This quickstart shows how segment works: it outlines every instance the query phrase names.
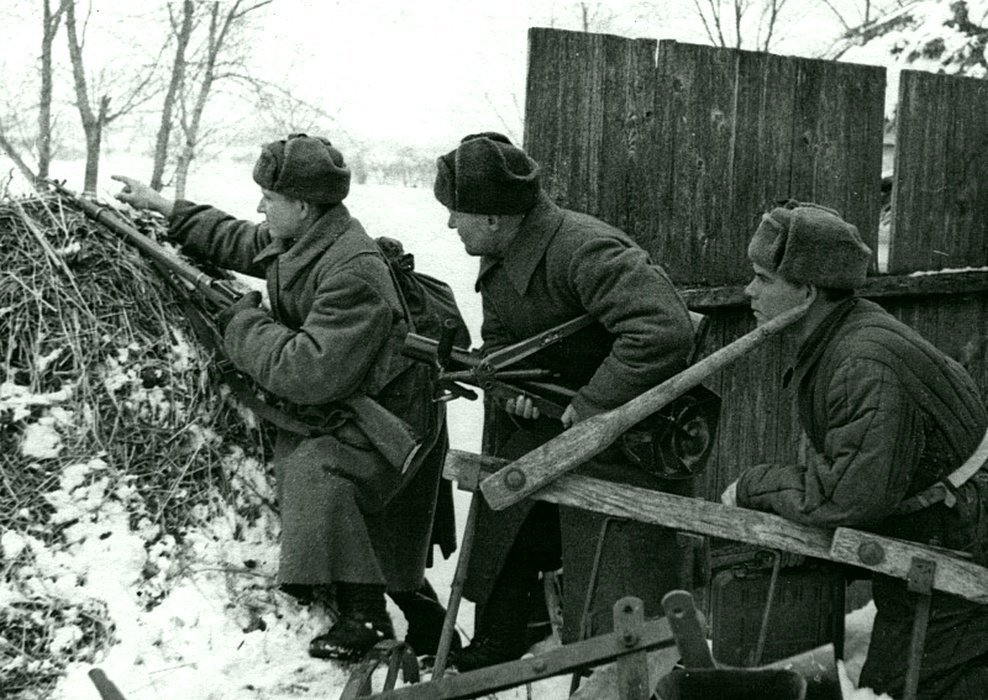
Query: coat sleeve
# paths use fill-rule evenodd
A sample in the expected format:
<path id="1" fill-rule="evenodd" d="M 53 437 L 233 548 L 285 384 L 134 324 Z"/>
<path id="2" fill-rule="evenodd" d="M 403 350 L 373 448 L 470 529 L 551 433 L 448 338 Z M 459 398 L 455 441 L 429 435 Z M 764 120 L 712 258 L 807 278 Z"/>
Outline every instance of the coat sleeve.
<path id="1" fill-rule="evenodd" d="M 827 416 L 824 454 L 816 465 L 763 465 L 744 471 L 738 483 L 738 505 L 776 513 L 798 522 L 821 527 L 860 526 L 883 520 L 904 499 L 923 446 L 922 415 L 891 368 L 874 359 L 851 359 L 839 365 L 827 387 Z"/>
<path id="2" fill-rule="evenodd" d="M 393 317 L 391 307 L 370 279 L 354 270 L 337 270 L 319 279 L 312 306 L 301 327 L 295 331 L 278 322 L 262 309 L 250 309 L 237 314 L 227 327 L 224 339 L 225 349 L 234 365 L 254 379 L 265 389 L 296 404 L 315 405 L 348 397 L 362 389 L 364 380 L 377 359 L 392 330 Z"/>
<path id="3" fill-rule="evenodd" d="M 577 392 L 572 404 L 582 418 L 621 405 L 684 368 L 693 342 L 692 324 L 686 308 L 665 273 L 651 262 L 643 250 L 609 237 L 596 237 L 578 247 L 569 264 L 569 280 L 580 304 L 615 337 L 611 350 L 587 384 Z"/>
<path id="4" fill-rule="evenodd" d="M 169 221 L 169 237 L 181 244 L 184 252 L 194 257 L 208 261 L 221 267 L 256 277 L 265 277 L 265 266 L 256 264 L 252 261 L 271 241 L 267 226 L 237 219 L 213 207 L 195 204 L 184 200 L 178 200 Z"/>

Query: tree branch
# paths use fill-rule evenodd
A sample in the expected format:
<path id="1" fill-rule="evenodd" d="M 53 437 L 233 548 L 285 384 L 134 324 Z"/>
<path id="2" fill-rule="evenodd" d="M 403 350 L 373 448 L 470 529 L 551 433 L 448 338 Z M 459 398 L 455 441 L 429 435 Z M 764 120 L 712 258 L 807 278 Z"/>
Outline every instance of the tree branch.
<path id="1" fill-rule="evenodd" d="M 703 25 L 706 34 L 709 40 L 712 45 L 718 45 L 717 38 L 716 38 L 708 21 L 699 0 L 692 0 L 697 13 Z"/>
<path id="2" fill-rule="evenodd" d="M 235 5 L 232 11 L 232 19 L 239 19 L 246 15 L 267 5 L 271 4 L 275 0 L 263 0 L 241 10 L 237 13 L 236 9 L 240 4 L 240 0 L 238 0 Z"/>
<path id="3" fill-rule="evenodd" d="M 33 184 L 37 181 L 37 176 L 25 162 L 16 148 L 13 144 L 6 136 L 2 123 L 0 123 L 0 148 L 14 164 L 17 168 L 28 181 Z"/>
<path id="4" fill-rule="evenodd" d="M 830 0 L 821 0 L 826 7 L 830 9 L 833 14 L 842 25 L 845 31 L 850 30 L 851 26 L 844 16 Z"/>
<path id="5" fill-rule="evenodd" d="M 96 119 L 89 101 L 89 92 L 83 62 L 82 47 L 78 38 L 75 13 L 75 0 L 61 0 L 61 6 L 65 13 L 66 28 L 69 52 L 77 104 L 85 128 L 87 124 L 94 124 Z"/>

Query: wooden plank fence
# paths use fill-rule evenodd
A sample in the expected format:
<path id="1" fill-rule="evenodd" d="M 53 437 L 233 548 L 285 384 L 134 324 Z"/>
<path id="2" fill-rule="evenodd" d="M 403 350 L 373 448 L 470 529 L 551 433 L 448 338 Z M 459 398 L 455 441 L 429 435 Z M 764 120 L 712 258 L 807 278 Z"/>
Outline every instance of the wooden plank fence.
<path id="1" fill-rule="evenodd" d="M 900 82 L 893 195 L 893 212 L 889 262 L 889 273 L 907 273 L 948 268 L 983 267 L 988 265 L 988 80 L 903 71 Z"/>
<path id="2" fill-rule="evenodd" d="M 546 190 L 562 206 L 591 213 L 625 230 L 668 270 L 692 308 L 712 316 L 709 352 L 749 331 L 754 325 L 742 290 L 752 276 L 745 249 L 761 214 L 777 200 L 815 201 L 835 208 L 859 228 L 865 241 L 878 253 L 885 80 L 884 68 L 604 35 L 533 28 L 530 32 L 525 147 L 542 166 Z M 977 271 L 915 276 L 900 274 L 988 264 L 988 83 L 905 71 L 901 82 L 890 269 L 896 275 L 878 275 L 876 264 L 863 295 L 873 297 L 969 368 L 983 391 L 988 389 L 986 298 L 988 273 Z M 782 381 L 792 352 L 785 339 L 771 342 L 707 384 L 725 400 L 718 441 L 701 491 L 712 499 L 744 468 L 762 462 L 812 458 L 799 428 L 791 391 Z"/>

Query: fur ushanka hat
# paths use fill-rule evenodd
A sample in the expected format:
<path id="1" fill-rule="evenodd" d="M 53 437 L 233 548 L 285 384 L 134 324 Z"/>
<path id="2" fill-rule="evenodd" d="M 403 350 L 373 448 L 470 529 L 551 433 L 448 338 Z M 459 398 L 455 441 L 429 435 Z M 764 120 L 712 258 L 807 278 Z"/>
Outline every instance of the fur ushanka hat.
<path id="1" fill-rule="evenodd" d="M 784 206 L 775 208 L 764 215 L 748 247 L 748 256 L 751 261 L 779 275 L 790 282 L 840 289 L 854 289 L 864 284 L 873 252 L 862 240 L 856 227 L 843 220 L 835 210 L 812 203 L 790 202 Z"/>
<path id="2" fill-rule="evenodd" d="M 438 159 L 434 193 L 439 202 L 451 210 L 462 213 L 501 215 L 525 214 L 534 206 L 541 190 L 539 165 L 505 136 L 494 132 L 486 132 L 466 136 L 458 147 Z"/>
<path id="3" fill-rule="evenodd" d="M 287 139 L 272 142 L 264 146 L 253 170 L 253 179 L 261 187 L 295 199 L 325 205 L 339 204 L 348 195 L 351 175 L 341 154 L 327 139 L 320 137 L 311 137 L 305 134 L 290 134 Z"/>

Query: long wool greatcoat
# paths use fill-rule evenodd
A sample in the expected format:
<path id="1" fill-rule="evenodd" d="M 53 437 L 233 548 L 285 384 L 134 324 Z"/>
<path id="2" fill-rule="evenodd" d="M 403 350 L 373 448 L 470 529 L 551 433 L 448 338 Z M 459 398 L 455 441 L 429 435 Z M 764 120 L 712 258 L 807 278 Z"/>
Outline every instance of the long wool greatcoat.
<path id="1" fill-rule="evenodd" d="M 509 345 L 588 312 L 598 322 L 557 347 L 535 354 L 533 364 L 561 372 L 562 382 L 578 390 L 572 404 L 583 418 L 618 406 L 684 368 L 692 343 L 692 325 L 686 309 L 665 273 L 625 233 L 589 216 L 559 208 L 544 195 L 526 216 L 504 259 L 482 258 L 477 287 L 482 295 L 484 315 L 482 330 L 485 352 Z M 615 521 L 609 526 L 590 613 L 590 634 L 611 629 L 613 603 L 625 594 L 643 599 L 647 616 L 661 616 L 660 597 L 678 584 L 680 567 L 674 532 L 662 528 L 628 521 Z M 559 507 L 564 577 L 564 640 L 578 638 L 603 516 L 572 508 Z M 496 513 L 482 505 L 464 594 L 483 606 L 532 502 L 527 501 Z M 516 420 L 499 411 L 494 417 L 492 454 L 515 458 L 562 432 L 558 419 Z M 691 483 L 661 481 L 611 450 L 581 469 L 580 473 L 647 488 L 690 493 Z"/>
<path id="2" fill-rule="evenodd" d="M 319 425 L 332 414 L 332 402 L 356 395 L 368 395 L 416 428 L 423 429 L 418 369 L 399 354 L 407 326 L 386 262 L 374 243 L 342 204 L 332 208 L 290 247 L 270 236 L 267 225 L 237 220 L 214 208 L 179 200 L 170 219 L 170 234 L 192 255 L 245 274 L 266 279 L 271 311 L 252 309 L 237 314 L 225 330 L 224 345 L 230 360 L 280 402 L 289 415 Z M 275 468 L 282 522 L 279 581 L 284 584 L 328 584 L 336 581 L 385 584 L 392 590 L 410 590 L 419 587 L 429 549 L 445 446 L 445 430 L 435 450 L 415 473 L 403 476 L 371 448 L 345 444 L 331 435 L 305 438 L 279 429 L 275 447 Z M 444 521 L 436 529 L 448 535 L 453 529 Z M 442 544 L 445 550 L 453 548 L 448 536 Z"/>
<path id="3" fill-rule="evenodd" d="M 738 505 L 774 512 L 801 523 L 824 527 L 849 526 L 969 553 L 977 563 L 988 564 L 988 477 L 984 470 L 960 488 L 954 508 L 939 504 L 910 515 L 894 515 L 895 506 L 954 471 L 973 453 L 986 429 L 986 414 L 975 384 L 961 366 L 872 302 L 853 298 L 839 305 L 802 345 L 795 368 L 800 422 L 821 459 L 814 465 L 762 465 L 744 472 L 738 483 Z M 920 698 L 985 697 L 988 690 L 988 606 L 978 606 L 949 595 L 935 594 L 920 681 Z M 903 689 L 912 624 L 913 599 L 904 581 L 877 575 L 873 577 L 874 597 L 878 610 L 867 660 L 859 684 L 898 697 Z"/>

